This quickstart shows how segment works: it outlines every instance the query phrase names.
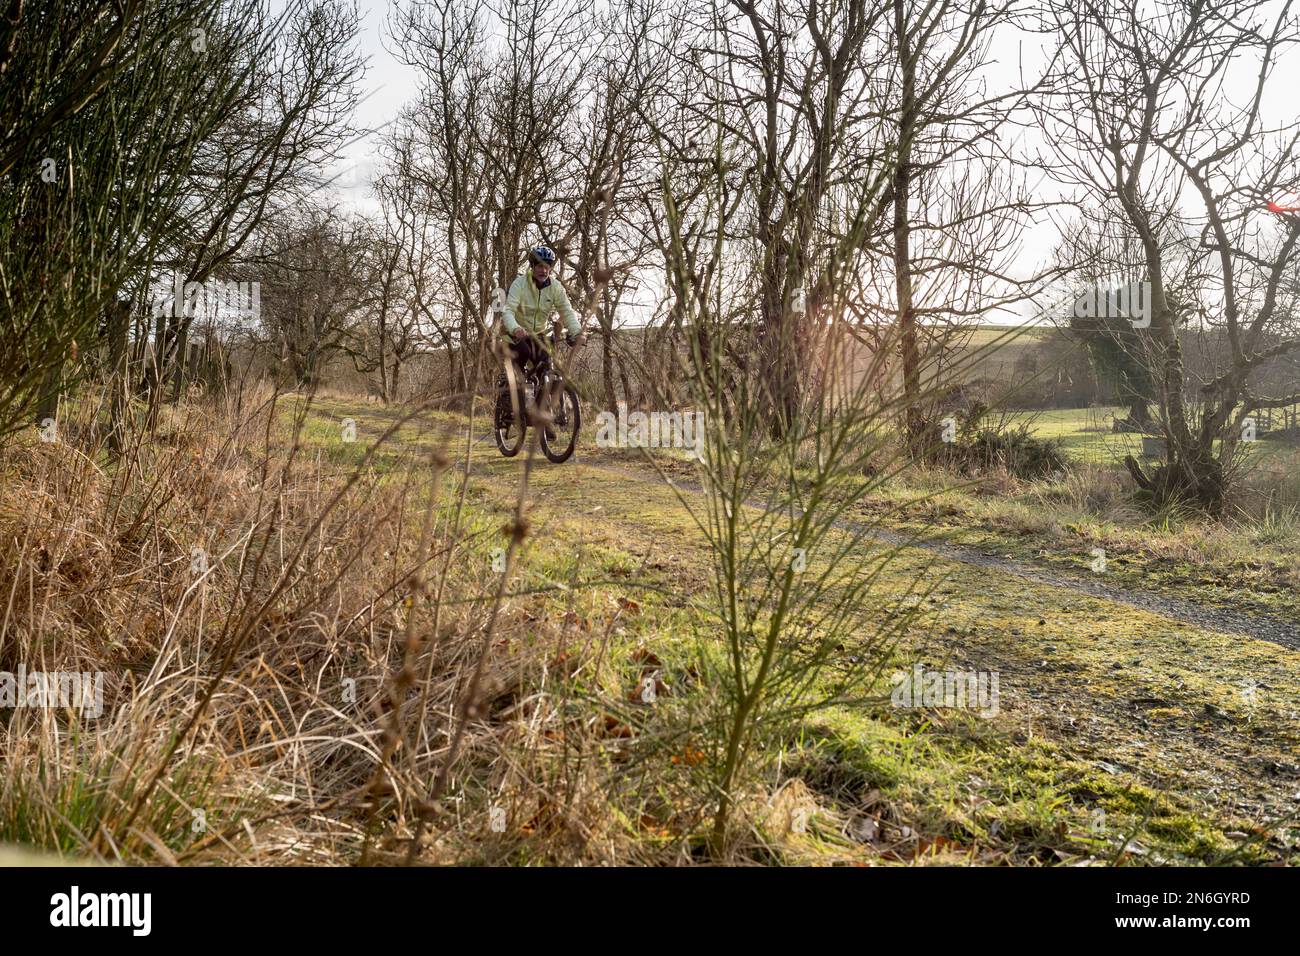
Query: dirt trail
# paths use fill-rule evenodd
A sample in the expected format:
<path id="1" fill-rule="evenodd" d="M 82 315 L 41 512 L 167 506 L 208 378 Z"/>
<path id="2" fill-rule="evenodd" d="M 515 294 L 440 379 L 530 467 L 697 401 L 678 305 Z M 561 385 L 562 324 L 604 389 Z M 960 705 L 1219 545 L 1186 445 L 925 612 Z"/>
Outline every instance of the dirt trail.
<path id="1" fill-rule="evenodd" d="M 1198 603 L 1195 599 L 1124 586 L 1118 580 L 1050 568 L 939 540 L 919 540 L 905 530 L 877 528 L 877 518 L 864 513 L 836 522 L 841 532 L 859 532 L 899 551 L 892 586 L 935 569 L 938 580 L 901 653 L 926 666 L 984 670 L 1000 674 L 1002 713 L 987 726 L 994 770 L 979 780 L 998 780 L 997 760 L 1023 761 L 1075 804 L 1134 814 L 1146 787 L 1156 795 L 1161 816 L 1148 836 L 1176 859 L 1218 860 L 1246 834 L 1269 832 L 1293 814 L 1300 796 L 1300 685 L 1296 668 L 1300 626 L 1284 615 L 1253 615 Z M 671 491 L 654 469 L 638 460 L 582 448 L 572 462 L 534 472 L 536 515 L 595 545 L 638 558 L 667 553 L 646 567 L 659 588 L 688 580 L 708 558 L 691 550 L 704 545 L 680 523 Z M 516 490 L 518 463 L 499 459 L 489 436 L 474 457 L 473 476 L 499 492 L 504 508 Z M 704 492 L 692 473 L 665 460 L 674 487 L 689 499 Z M 1294 837 L 1270 839 L 1265 858 L 1288 859 Z M 988 799 L 1007 800 L 1022 792 L 1015 783 L 990 785 Z M 1220 833 L 1202 847 L 1194 849 L 1204 826 Z"/>
<path id="2" fill-rule="evenodd" d="M 1108 585 L 1099 580 L 1058 573 L 1016 560 L 989 554 L 974 548 L 931 540 L 919 540 L 892 532 L 877 530 L 876 538 L 890 544 L 913 546 L 937 553 L 952 561 L 995 570 L 1039 583 L 1120 603 L 1209 630 L 1238 634 L 1300 650 L 1300 627 L 1294 622 L 1274 615 L 1253 615 L 1201 604 L 1156 592 Z"/>
<path id="3" fill-rule="evenodd" d="M 836 524 L 843 531 L 868 533 L 885 545 L 898 546 L 907 563 L 952 562 L 959 570 L 935 592 L 937 622 L 919 627 L 911 653 L 931 662 L 956 662 L 969 669 L 991 669 L 1001 673 L 1009 727 L 1046 737 L 1074 758 L 1086 761 L 1107 775 L 1126 774 L 1161 793 L 1181 795 L 1224 814 L 1265 826 L 1294 812 L 1300 769 L 1296 764 L 1296 689 L 1291 651 L 1300 648 L 1300 627 L 1281 616 L 1254 616 L 1151 591 L 1128 588 L 982 552 L 978 549 L 877 528 L 872 520 L 847 517 Z M 582 466 L 628 483 L 665 485 L 651 469 L 611 464 L 584 456 Z M 700 495 L 702 486 L 672 474 L 678 490 Z M 1260 707 L 1244 696 L 1256 686 Z M 1113 613 L 1095 606 L 1109 603 Z"/>
<path id="4" fill-rule="evenodd" d="M 1106 584 L 1102 580 L 1059 573 L 1024 562 L 987 553 L 975 548 L 932 539 L 923 539 L 848 519 L 835 521 L 835 527 L 849 531 L 870 531 L 877 540 L 886 545 L 917 548 L 935 553 L 951 561 L 991 570 L 1084 595 L 1109 600 L 1208 630 L 1241 635 L 1300 650 L 1300 623 L 1273 615 L 1254 615 L 1206 605 L 1161 593 Z M 588 467 L 640 481 L 659 481 L 658 475 L 586 460 L 582 463 Z M 673 478 L 677 488 L 695 493 L 703 493 L 701 485 Z M 762 508 L 762 502 L 750 501 L 751 507 Z"/>

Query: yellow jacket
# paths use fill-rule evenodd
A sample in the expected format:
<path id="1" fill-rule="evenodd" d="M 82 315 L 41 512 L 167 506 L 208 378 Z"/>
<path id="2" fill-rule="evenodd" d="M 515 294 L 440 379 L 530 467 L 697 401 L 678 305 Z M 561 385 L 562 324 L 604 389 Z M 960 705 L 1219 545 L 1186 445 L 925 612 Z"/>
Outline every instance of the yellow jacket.
<path id="1" fill-rule="evenodd" d="M 525 272 L 512 282 L 505 301 L 503 324 L 507 334 L 512 334 L 516 328 L 521 327 L 534 334 L 541 335 L 547 332 L 551 313 L 558 311 L 567 331 L 575 336 L 581 333 L 581 326 L 563 285 L 553 276 L 544 288 L 538 289 L 531 276 L 531 272 Z"/>

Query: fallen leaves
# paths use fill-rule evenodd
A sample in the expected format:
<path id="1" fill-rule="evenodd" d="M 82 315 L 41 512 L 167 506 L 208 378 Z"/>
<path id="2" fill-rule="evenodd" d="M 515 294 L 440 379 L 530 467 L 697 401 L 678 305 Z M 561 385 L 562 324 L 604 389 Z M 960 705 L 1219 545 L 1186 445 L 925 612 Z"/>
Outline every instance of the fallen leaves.
<path id="1" fill-rule="evenodd" d="M 670 761 L 675 765 L 696 766 L 704 760 L 705 754 L 700 750 L 692 748 L 688 745 L 683 750 L 682 754 L 673 754 Z"/>
<path id="2" fill-rule="evenodd" d="M 634 732 L 631 727 L 620 721 L 612 715 L 606 714 L 604 720 L 604 726 L 605 736 L 619 738 L 630 738 L 634 736 Z"/>

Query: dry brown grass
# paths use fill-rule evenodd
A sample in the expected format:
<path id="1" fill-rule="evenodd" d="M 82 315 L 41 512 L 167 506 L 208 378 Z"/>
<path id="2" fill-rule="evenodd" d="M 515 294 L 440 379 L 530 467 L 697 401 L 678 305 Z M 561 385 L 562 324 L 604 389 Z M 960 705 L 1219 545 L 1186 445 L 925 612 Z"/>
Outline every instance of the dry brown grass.
<path id="1" fill-rule="evenodd" d="M 103 671 L 106 712 L 97 720 L 51 709 L 0 710 L 0 844 L 17 843 L 78 858 L 139 863 L 355 864 L 451 863 L 672 864 L 699 861 L 712 798 L 708 720 L 717 690 L 706 686 L 659 700 L 652 716 L 634 700 L 637 677 L 662 665 L 622 630 L 611 596 L 580 587 L 532 594 L 534 551 L 525 548 L 519 575 L 494 573 L 490 554 L 530 521 L 526 482 L 496 504 L 465 501 L 457 449 L 432 430 L 447 417 L 382 413 L 396 430 L 376 443 L 339 446 L 334 415 L 304 413 L 304 397 L 245 395 L 242 412 L 216 402 L 165 409 L 155 436 L 131 434 L 120 460 L 106 453 L 96 405 L 81 403 L 68 416 L 58 445 L 24 440 L 0 456 L 0 669 Z M 745 781 L 728 862 L 858 860 L 865 850 L 843 837 L 848 811 L 774 773 Z M 1103 515 L 1119 536 L 1135 518 L 1120 478 L 1101 469 L 1081 469 L 1060 482 L 1026 483 L 1007 474 L 986 475 L 979 489 L 942 493 L 927 506 L 996 523 L 1040 522 L 1046 535 L 1068 516 Z M 1211 554 L 1210 529 L 1162 535 L 1163 547 Z M 191 570 L 195 546 L 210 557 L 206 574 Z M 1227 550 L 1240 536 L 1218 525 L 1213 533 Z"/>
<path id="2" fill-rule="evenodd" d="M 106 708 L 98 721 L 66 710 L 17 708 L 0 721 L 0 757 L 8 768 L 0 793 L 0 843 L 24 843 L 61 853 L 124 861 L 294 863 L 491 861 L 525 856 L 559 863 L 646 859 L 637 794 L 620 810 L 610 805 L 611 779 L 625 779 L 628 742 L 593 702 L 568 699 L 578 670 L 586 682 L 609 633 L 583 633 L 574 614 L 540 629 L 520 603 L 502 600 L 500 578 L 477 553 L 499 529 L 476 523 L 455 493 L 434 497 L 432 480 L 447 459 L 427 460 L 433 439 L 405 450 L 388 436 L 343 466 L 305 440 L 309 420 L 294 399 L 265 393 L 244 401 L 245 414 L 219 406 L 167 408 L 155 437 L 133 433 L 120 460 L 107 455 L 94 404 L 79 405 L 56 445 L 29 440 L 6 450 L 0 511 L 0 670 L 104 672 Z M 681 858 L 680 840 L 652 844 L 651 858 Z M 416 854 L 407 853 L 420 816 L 429 822 Z M 507 832 L 494 832 L 490 810 L 507 810 Z"/>

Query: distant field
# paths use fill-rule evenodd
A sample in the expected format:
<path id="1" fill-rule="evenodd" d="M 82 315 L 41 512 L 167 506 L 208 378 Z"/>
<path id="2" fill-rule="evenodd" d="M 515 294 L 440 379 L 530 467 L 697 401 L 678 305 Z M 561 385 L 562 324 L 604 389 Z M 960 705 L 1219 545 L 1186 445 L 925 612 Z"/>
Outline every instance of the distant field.
<path id="1" fill-rule="evenodd" d="M 1032 352 L 1055 330 L 1051 327 L 980 326 L 969 333 L 969 338 L 961 339 L 963 357 L 957 360 L 964 379 L 993 379 L 1011 386 L 1015 384 L 1013 377 L 1017 364 L 1026 354 Z"/>
<path id="2" fill-rule="evenodd" d="M 1098 465 L 1120 465 L 1127 454 L 1141 455 L 1141 437 L 1133 434 L 1116 434 L 1110 430 L 1115 417 L 1124 410 L 1114 406 L 1100 406 L 1090 408 L 1016 412 L 1009 414 L 1010 420 L 1029 422 L 1035 435 L 1057 440 L 1073 460 Z M 1285 465 L 1300 468 L 1300 446 L 1276 441 L 1260 440 L 1243 446 L 1248 462 L 1274 467 Z"/>
<path id="3" fill-rule="evenodd" d="M 1111 428 L 1116 413 L 1122 414 L 1123 410 L 1113 405 L 1089 408 L 1015 412 L 1008 414 L 1012 421 L 1029 423 L 1036 436 L 1057 440 L 1072 459 L 1091 464 L 1121 464 L 1127 454 L 1140 455 L 1141 447 L 1140 435 L 1112 433 Z"/>
<path id="4" fill-rule="evenodd" d="M 969 343 L 972 347 L 988 345 L 1002 341 L 1009 343 L 1032 343 L 1040 341 L 1055 329 L 1051 326 L 1011 326 L 983 325 L 973 329 Z"/>

